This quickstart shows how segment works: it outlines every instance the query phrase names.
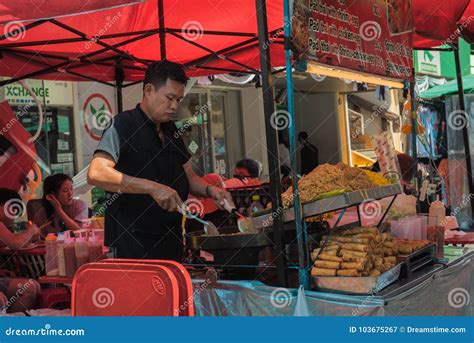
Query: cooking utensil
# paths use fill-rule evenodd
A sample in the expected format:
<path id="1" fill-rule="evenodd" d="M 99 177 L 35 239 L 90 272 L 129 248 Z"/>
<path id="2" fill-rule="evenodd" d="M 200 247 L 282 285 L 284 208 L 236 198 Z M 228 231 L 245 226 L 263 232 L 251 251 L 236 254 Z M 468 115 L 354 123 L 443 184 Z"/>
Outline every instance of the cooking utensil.
<path id="1" fill-rule="evenodd" d="M 230 203 L 227 199 L 223 200 L 224 205 L 224 209 L 228 211 L 229 213 L 234 215 L 238 218 L 237 223 L 239 231 L 243 233 L 255 232 L 255 231 L 252 218 L 248 217 L 245 216 L 238 212 L 234 205 Z"/>
<path id="2" fill-rule="evenodd" d="M 182 207 L 178 206 L 177 208 L 178 212 L 179 212 L 189 219 L 193 219 L 197 221 L 202 224 L 203 224 L 205 234 L 211 236 L 218 236 L 219 232 L 217 228 L 212 222 L 206 221 L 200 218 L 196 215 L 192 213 L 183 205 Z"/>

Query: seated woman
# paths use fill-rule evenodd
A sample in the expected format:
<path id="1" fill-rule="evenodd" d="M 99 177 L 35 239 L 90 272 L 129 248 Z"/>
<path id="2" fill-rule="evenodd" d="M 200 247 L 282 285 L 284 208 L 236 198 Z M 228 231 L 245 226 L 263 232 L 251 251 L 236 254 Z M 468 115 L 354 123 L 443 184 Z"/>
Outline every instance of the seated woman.
<path id="1" fill-rule="evenodd" d="M 85 202 L 73 198 L 73 186 L 72 179 L 68 176 L 64 174 L 56 174 L 47 177 L 44 181 L 43 186 L 43 195 L 41 205 L 35 212 L 32 219 L 35 224 L 42 228 L 42 234 L 45 235 L 49 233 L 56 233 L 68 230 L 77 230 L 81 229 L 81 221 L 88 218 L 88 208 Z"/>
<path id="2" fill-rule="evenodd" d="M 41 287 L 36 281 L 31 279 L 13 278 L 4 277 L 9 274 L 0 267 L 0 316 L 5 312 L 17 312 L 29 310 L 34 306 Z M 14 216 L 9 214 L 12 213 L 14 204 L 21 204 L 22 201 L 17 192 L 4 188 L 0 188 L 0 247 L 7 247 L 13 250 L 17 250 L 28 245 L 30 242 L 39 238 L 39 231 L 35 224 L 28 223 L 25 230 L 17 234 L 12 233 L 8 228 L 13 225 L 14 220 Z"/>

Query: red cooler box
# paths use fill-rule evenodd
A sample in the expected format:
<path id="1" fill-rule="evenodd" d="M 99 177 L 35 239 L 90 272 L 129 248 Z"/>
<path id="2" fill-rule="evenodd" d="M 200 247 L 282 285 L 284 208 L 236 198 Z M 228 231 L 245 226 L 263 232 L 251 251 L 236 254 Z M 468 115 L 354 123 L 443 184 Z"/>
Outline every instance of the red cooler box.
<path id="1" fill-rule="evenodd" d="M 179 312 L 179 287 L 177 279 L 171 269 L 163 265 L 151 264 L 142 264 L 132 260 L 135 263 L 116 262 L 112 261 L 105 263 L 100 262 L 85 264 L 77 271 L 73 279 L 72 290 L 71 312 L 73 316 L 177 316 Z"/>
<path id="2" fill-rule="evenodd" d="M 102 263 L 122 263 L 137 264 L 160 265 L 169 268 L 174 274 L 178 282 L 179 294 L 179 316 L 194 316 L 194 308 L 193 289 L 191 277 L 185 267 L 181 264 L 177 262 L 169 260 L 144 260 L 122 259 L 108 259 L 100 261 Z"/>

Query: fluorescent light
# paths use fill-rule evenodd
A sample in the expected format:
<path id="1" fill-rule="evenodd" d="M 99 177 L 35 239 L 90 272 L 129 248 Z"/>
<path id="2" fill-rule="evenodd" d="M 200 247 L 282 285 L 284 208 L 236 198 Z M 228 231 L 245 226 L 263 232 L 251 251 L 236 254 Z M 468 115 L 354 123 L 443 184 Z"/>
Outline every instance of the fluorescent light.
<path id="1" fill-rule="evenodd" d="M 326 76 L 346 79 L 383 86 L 387 86 L 393 88 L 397 88 L 404 89 L 404 84 L 400 80 L 391 78 L 381 77 L 366 73 L 353 71 L 343 68 L 334 68 L 323 65 L 313 62 L 308 62 L 308 64 L 306 72 L 313 74 L 325 75 Z"/>

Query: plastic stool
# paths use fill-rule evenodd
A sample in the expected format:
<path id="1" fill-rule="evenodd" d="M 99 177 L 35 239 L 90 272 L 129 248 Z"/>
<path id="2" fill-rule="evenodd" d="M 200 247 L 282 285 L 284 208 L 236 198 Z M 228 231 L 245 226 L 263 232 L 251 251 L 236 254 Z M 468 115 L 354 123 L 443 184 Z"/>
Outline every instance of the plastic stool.
<path id="1" fill-rule="evenodd" d="M 66 304 L 69 309 L 71 301 L 71 295 L 69 289 L 64 287 L 58 288 L 51 288 L 41 289 L 39 298 L 40 308 L 52 308 L 59 304 Z"/>

